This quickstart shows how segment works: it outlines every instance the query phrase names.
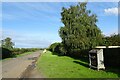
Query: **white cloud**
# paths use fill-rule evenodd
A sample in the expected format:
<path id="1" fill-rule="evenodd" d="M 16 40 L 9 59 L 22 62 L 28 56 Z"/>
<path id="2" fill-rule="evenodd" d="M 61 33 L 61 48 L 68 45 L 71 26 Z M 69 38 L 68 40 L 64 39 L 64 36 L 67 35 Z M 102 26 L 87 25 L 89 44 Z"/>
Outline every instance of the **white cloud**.
<path id="1" fill-rule="evenodd" d="M 13 39 L 11 40 L 15 43 L 15 47 L 23 48 L 21 47 L 26 48 L 36 47 L 40 48 L 41 46 L 41 48 L 48 47 L 51 43 L 55 42 L 59 42 L 61 41 L 56 38 L 52 38 L 54 37 L 53 33 L 52 35 L 44 34 L 43 32 L 44 36 L 41 35 L 43 34 L 36 34 L 38 33 L 30 34 L 31 33 L 27 34 L 22 34 L 22 32 L 17 32 L 13 30 L 7 29 L 8 30 L 0 30 L 0 33 L 2 31 L 2 39 L 6 39 L 4 38 L 9 37 Z"/>
<path id="2" fill-rule="evenodd" d="M 112 8 L 110 8 L 104 9 L 104 12 L 109 15 L 118 15 L 118 8 L 116 7 Z"/>

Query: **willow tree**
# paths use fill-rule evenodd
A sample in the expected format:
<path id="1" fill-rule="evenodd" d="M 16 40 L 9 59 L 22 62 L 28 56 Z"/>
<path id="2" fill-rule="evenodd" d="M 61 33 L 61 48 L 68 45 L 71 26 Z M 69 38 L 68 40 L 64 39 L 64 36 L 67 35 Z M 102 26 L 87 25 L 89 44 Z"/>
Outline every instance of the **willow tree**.
<path id="1" fill-rule="evenodd" d="M 67 51 L 71 52 L 72 51 L 76 51 L 84 49 L 89 49 L 95 47 L 95 46 L 100 44 L 102 40 L 101 30 L 97 27 L 96 23 L 98 20 L 96 15 L 91 13 L 91 11 L 86 9 L 86 7 L 87 3 L 78 3 L 78 4 L 74 6 L 70 6 L 70 8 L 64 8 L 63 6 L 61 14 L 62 17 L 61 20 L 64 25 L 64 26 L 60 28 L 59 33 L 60 36 L 62 40 L 62 42 L 65 46 L 67 50 Z"/>

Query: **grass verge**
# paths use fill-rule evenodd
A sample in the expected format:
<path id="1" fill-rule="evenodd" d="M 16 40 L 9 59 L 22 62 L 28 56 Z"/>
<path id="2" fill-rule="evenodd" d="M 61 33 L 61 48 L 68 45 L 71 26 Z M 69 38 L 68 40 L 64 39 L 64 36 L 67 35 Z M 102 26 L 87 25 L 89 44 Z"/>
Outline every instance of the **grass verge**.
<path id="1" fill-rule="evenodd" d="M 38 59 L 37 64 L 37 68 L 42 74 L 43 75 L 49 78 L 116 78 L 120 77 L 119 75 L 118 77 L 118 74 L 111 72 L 102 70 L 98 71 L 97 70 L 89 69 L 89 67 L 85 65 L 87 65 L 87 63 L 80 60 L 76 60 L 72 58 L 66 56 L 62 56 L 52 55 L 52 52 L 48 51 L 47 52 L 42 54 L 40 58 Z"/>
<path id="2" fill-rule="evenodd" d="M 16 57 L 20 57 L 26 55 L 34 53 L 32 52 L 25 52 L 25 53 L 17 55 L 16 56 Z"/>

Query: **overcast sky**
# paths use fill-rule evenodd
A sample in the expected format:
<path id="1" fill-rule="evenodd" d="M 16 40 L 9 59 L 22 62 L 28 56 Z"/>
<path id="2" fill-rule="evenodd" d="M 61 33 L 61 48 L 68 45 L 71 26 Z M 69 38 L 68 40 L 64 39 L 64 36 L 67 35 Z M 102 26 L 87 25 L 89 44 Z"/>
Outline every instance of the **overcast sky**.
<path id="1" fill-rule="evenodd" d="M 11 3 L 13 2 L 6 2 L 2 3 L 2 22 L 3 34 L 3 38 L 10 37 L 11 37 L 14 43 L 15 43 L 15 47 L 48 47 L 51 43 L 56 42 L 60 42 L 61 40 L 61 38 L 59 36 L 58 31 L 61 25 L 62 27 L 63 25 L 60 20 L 61 16 L 60 14 L 61 12 L 61 8 L 64 7 L 68 8 L 71 5 L 75 5 L 78 3 L 72 2 L 33 2 L 25 2 L 23 3 L 17 2 Z M 89 9 L 98 16 L 98 20 L 97 24 L 98 26 L 101 30 L 104 35 L 110 35 L 114 33 L 118 33 L 118 3 L 116 2 L 89 2 L 87 5 L 87 9 Z"/>

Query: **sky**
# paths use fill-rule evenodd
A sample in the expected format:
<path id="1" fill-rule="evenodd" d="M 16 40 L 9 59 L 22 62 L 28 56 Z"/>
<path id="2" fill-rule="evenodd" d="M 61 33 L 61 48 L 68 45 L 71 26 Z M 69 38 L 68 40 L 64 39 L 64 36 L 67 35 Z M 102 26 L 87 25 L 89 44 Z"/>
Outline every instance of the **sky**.
<path id="1" fill-rule="evenodd" d="M 16 47 L 22 48 L 20 47 L 28 48 L 35 47 L 42 48 L 47 47 L 52 43 L 57 42 L 61 42 L 61 38 L 59 36 L 58 31 L 63 24 L 62 25 L 61 19 L 61 15 L 60 15 L 62 7 L 69 8 L 70 5 L 75 5 L 78 3 L 76 2 L 3 2 L 2 5 L 2 16 L 0 16 L 2 18 L 1 22 L 2 20 L 2 29 L 2 38 L 10 37 L 15 44 L 15 48 Z M 116 2 L 88 2 L 87 7 L 87 9 L 91 10 L 92 12 L 93 13 L 97 15 L 98 20 L 97 25 L 101 30 L 104 35 L 108 36 L 114 33 L 118 33 L 118 3 Z"/>

